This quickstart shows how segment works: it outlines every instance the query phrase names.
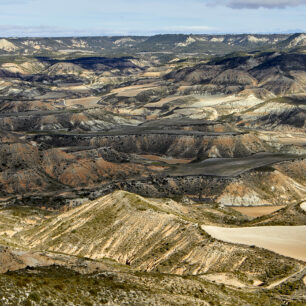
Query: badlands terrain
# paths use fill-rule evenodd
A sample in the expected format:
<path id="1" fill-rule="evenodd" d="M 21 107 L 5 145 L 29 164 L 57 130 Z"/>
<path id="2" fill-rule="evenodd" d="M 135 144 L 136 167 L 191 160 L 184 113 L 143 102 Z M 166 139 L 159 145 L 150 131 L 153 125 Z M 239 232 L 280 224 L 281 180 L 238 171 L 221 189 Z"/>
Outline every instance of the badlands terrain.
<path id="1" fill-rule="evenodd" d="M 0 38 L 0 304 L 8 305 L 305 305 L 306 197 L 305 129 L 306 107 L 306 35 L 246 35 L 160 35 L 148 37 L 18 38 Z"/>

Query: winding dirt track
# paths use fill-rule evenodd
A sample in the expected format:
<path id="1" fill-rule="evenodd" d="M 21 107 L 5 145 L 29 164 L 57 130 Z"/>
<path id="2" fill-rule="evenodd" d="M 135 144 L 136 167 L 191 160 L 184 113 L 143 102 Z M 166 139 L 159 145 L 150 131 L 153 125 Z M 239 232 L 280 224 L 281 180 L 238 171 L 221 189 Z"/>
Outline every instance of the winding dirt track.
<path id="1" fill-rule="evenodd" d="M 249 245 L 254 245 L 274 252 L 282 255 L 300 260 L 306 261 L 306 226 L 268 226 L 256 227 L 234 228 L 228 228 L 212 226 L 202 226 L 202 229 L 206 231 L 210 235 L 216 239 L 231 243 L 235 243 Z"/>

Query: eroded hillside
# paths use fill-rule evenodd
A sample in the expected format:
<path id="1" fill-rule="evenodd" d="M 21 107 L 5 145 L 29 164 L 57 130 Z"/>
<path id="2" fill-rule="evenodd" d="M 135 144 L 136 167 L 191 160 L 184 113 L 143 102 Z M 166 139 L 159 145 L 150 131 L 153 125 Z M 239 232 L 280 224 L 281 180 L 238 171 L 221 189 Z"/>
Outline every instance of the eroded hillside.
<path id="1" fill-rule="evenodd" d="M 180 282 L 180 274 L 188 281 L 182 287 L 183 300 L 187 299 L 184 295 L 190 286 L 195 286 L 189 294 L 189 301 L 197 301 L 205 304 L 211 294 L 218 301 L 235 300 L 239 304 L 249 303 L 253 300 L 262 299 L 274 289 L 276 304 L 286 297 L 281 295 L 283 285 L 292 278 L 296 284 L 296 288 L 285 294 L 288 299 L 293 294 L 298 300 L 302 298 L 300 294 L 303 287 L 301 282 L 306 271 L 302 261 L 287 258 L 257 247 L 238 245 L 217 240 L 208 235 L 203 224 L 220 225 L 237 223 L 244 224 L 244 230 L 252 220 L 245 218 L 240 214 L 230 209 L 214 209 L 200 205 L 184 204 L 168 199 L 146 199 L 134 194 L 119 191 L 60 213 L 56 213 L 34 210 L 30 213 L 26 210 L 5 209 L 1 211 L 1 228 L 7 231 L 2 232 L 3 242 L 10 248 L 2 248 L 0 255 L 2 272 L 19 270 L 28 267 L 33 267 L 44 280 L 44 271 L 49 271 L 48 284 L 57 273 L 54 265 L 62 266 L 69 269 L 63 278 L 71 274 L 86 282 L 93 276 L 100 283 L 101 271 L 108 271 L 107 284 L 96 290 L 96 296 L 107 290 L 116 296 L 116 288 L 108 282 L 127 277 L 132 283 L 136 281 L 138 290 L 137 299 L 143 294 L 151 294 L 143 283 L 158 275 L 162 279 L 168 280 L 172 283 Z M 35 281 L 26 270 L 20 272 L 10 273 L 5 276 L 7 284 L 1 283 L 2 288 L 12 285 L 16 281 L 31 277 L 31 284 L 21 283 L 18 290 L 19 294 L 29 286 L 34 286 L 30 291 L 39 293 L 41 289 L 35 288 Z M 153 290 L 151 299 L 160 299 L 159 293 Z M 200 284 L 206 289 L 197 294 Z M 123 286 L 121 290 L 130 292 L 130 287 Z M 226 290 L 216 284 L 230 285 Z M 59 296 L 55 287 L 56 291 L 51 291 L 51 296 Z M 233 291 L 237 291 L 237 297 L 230 297 Z M 97 273 L 90 276 L 80 276 L 93 272 Z M 253 297 L 254 292 L 258 292 L 258 298 Z M 49 266 L 48 270 L 39 268 Z M 17 225 L 18 217 L 22 221 Z M 15 299 L 21 298 L 16 294 Z M 297 214 L 292 218 L 299 218 Z M 152 284 L 153 288 L 158 285 Z"/>
<path id="2" fill-rule="evenodd" d="M 305 303 L 305 209 L 306 182 L 305 149 L 306 54 L 304 34 L 288 35 L 159 35 L 151 37 L 100 37 L 48 39 L 42 38 L 0 39 L 0 299 L 6 304 L 83 304 L 87 304 L 218 305 L 280 305 Z"/>

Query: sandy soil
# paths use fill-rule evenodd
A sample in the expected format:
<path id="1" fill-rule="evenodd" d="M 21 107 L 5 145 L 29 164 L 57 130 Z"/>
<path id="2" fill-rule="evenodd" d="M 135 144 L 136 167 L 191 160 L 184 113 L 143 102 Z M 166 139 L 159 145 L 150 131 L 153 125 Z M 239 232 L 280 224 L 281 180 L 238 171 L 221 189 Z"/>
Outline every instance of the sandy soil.
<path id="1" fill-rule="evenodd" d="M 5 201 L 10 199 L 12 197 L 7 196 L 9 197 L 0 197 L 0 201 Z"/>
<path id="2" fill-rule="evenodd" d="M 156 87 L 156 85 L 155 83 L 151 83 L 149 84 L 138 85 L 123 87 L 124 88 L 119 88 L 112 90 L 111 94 L 115 93 L 119 95 L 118 96 L 130 97 L 134 97 L 135 96 L 141 92 L 145 90 L 152 89 Z"/>
<path id="3" fill-rule="evenodd" d="M 285 205 L 280 205 L 282 206 L 272 206 L 246 207 L 233 207 L 231 208 L 247 216 L 252 217 L 259 217 L 261 216 L 270 214 L 280 209 L 285 207 Z"/>
<path id="4" fill-rule="evenodd" d="M 66 106 L 71 107 L 69 106 L 79 105 L 77 104 L 84 106 L 85 108 L 92 107 L 96 106 L 98 101 L 102 98 L 100 97 L 93 96 L 89 97 L 76 99 L 69 99 L 65 100 L 65 102 Z"/>
<path id="5" fill-rule="evenodd" d="M 280 143 L 286 145 L 293 145 L 302 146 L 306 145 L 306 138 L 305 134 L 299 133 L 289 133 L 283 134 L 278 132 L 268 131 L 260 131 L 260 133 L 258 134 L 261 139 L 268 141 Z"/>
<path id="6" fill-rule="evenodd" d="M 152 108 L 153 107 L 161 107 L 165 104 L 169 103 L 169 102 L 177 100 L 183 98 L 181 99 L 186 99 L 190 97 L 192 98 L 192 96 L 176 96 L 172 95 L 165 98 L 163 98 L 157 102 L 153 102 L 145 104 L 144 107 Z M 186 103 L 187 105 L 187 102 Z"/>
<path id="7" fill-rule="evenodd" d="M 281 138 L 281 137 L 278 138 L 278 142 L 283 144 L 286 145 L 293 145 L 302 146 L 306 145 L 306 137 L 296 137 L 290 136 L 292 137 L 285 137 Z"/>
<path id="8" fill-rule="evenodd" d="M 155 71 L 149 71 L 145 72 L 142 76 L 144 77 L 148 77 L 157 78 L 161 76 L 163 72 Z"/>
<path id="9" fill-rule="evenodd" d="M 217 274 L 213 274 L 203 275 L 202 278 L 208 280 L 208 281 L 212 281 L 218 283 L 225 284 L 231 286 L 243 288 L 247 286 L 246 285 L 237 279 L 225 273 L 219 273 Z"/>
<path id="10" fill-rule="evenodd" d="M 245 107 L 249 108 L 263 102 L 259 99 L 252 95 L 247 96 L 249 97 L 244 97 L 232 95 L 226 96 L 214 96 L 206 97 L 208 96 L 195 95 L 199 100 L 199 101 L 193 104 L 193 107 L 201 108 L 209 106 L 220 106 L 231 109 L 238 107 L 238 108 Z"/>
<path id="11" fill-rule="evenodd" d="M 279 254 L 301 260 L 306 261 L 306 226 L 268 226 L 258 227 L 236 228 L 227 228 L 212 226 L 202 226 L 202 229 L 215 238 L 226 242 L 250 245 L 254 245 L 258 247 L 264 248 Z"/>
<path id="12" fill-rule="evenodd" d="M 182 159 L 170 158 L 168 157 L 166 158 L 155 155 L 139 155 L 140 157 L 154 161 L 159 161 L 164 162 L 168 164 L 186 164 L 191 162 L 193 160 L 191 159 Z"/>
<path id="13" fill-rule="evenodd" d="M 87 91 L 89 91 L 89 87 L 85 85 L 72 85 L 68 84 L 64 87 L 61 87 L 62 90 L 67 90 L 72 91 L 70 90 L 82 92 Z"/>

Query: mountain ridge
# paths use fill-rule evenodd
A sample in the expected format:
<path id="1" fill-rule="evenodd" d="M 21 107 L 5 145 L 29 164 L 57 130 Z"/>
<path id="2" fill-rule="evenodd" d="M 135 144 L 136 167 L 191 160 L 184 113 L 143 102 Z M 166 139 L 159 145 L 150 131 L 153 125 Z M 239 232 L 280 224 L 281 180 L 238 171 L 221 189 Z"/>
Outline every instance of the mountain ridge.
<path id="1" fill-rule="evenodd" d="M 224 34 L 210 35 L 212 34 L 161 34 L 163 35 L 145 36 L 107 36 L 73 37 L 56 37 L 52 38 L 48 37 L 2 38 L 0 45 L 0 49 L 2 53 L 12 54 L 15 52 L 18 54 L 39 54 L 43 52 L 55 52 L 67 50 L 76 51 L 80 51 L 85 50 L 95 52 L 129 52 L 128 50 L 135 52 L 168 52 L 170 47 L 175 52 L 204 52 L 221 54 L 234 49 L 239 50 L 250 50 L 255 48 L 272 47 L 293 48 L 298 46 L 305 47 L 304 39 L 299 37 L 305 34 Z"/>

